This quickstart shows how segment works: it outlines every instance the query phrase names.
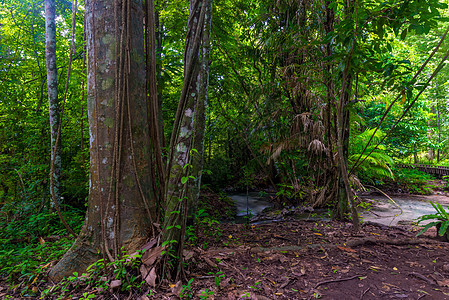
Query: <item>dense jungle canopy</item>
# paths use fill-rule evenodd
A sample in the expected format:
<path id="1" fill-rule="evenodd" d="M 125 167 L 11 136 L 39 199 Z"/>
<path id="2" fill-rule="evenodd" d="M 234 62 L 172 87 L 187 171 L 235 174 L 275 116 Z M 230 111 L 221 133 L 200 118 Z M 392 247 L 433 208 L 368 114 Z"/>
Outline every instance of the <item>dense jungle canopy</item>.
<path id="1" fill-rule="evenodd" d="M 182 253 L 187 227 L 204 209 L 199 199 L 200 191 L 271 191 L 277 207 L 305 206 L 329 208 L 333 218 L 352 221 L 355 228 L 359 227 L 356 192 L 365 185 L 382 186 L 394 183 L 424 192 L 412 179 L 421 175 L 395 167 L 399 163 L 449 166 L 448 129 L 449 71 L 446 64 L 449 53 L 448 0 L 286 0 L 272 1 L 236 0 L 148 0 L 80 1 L 52 0 L 39 1 L 2 0 L 0 6 L 0 228 L 2 263 L 0 274 L 17 278 L 29 271 L 33 264 L 17 269 L 18 260 L 7 260 L 7 255 L 36 243 L 44 236 L 70 234 L 79 238 L 48 276 L 56 280 L 84 270 L 99 259 L 112 262 L 120 259 L 122 251 L 135 252 L 149 239 L 155 241 L 150 247 L 156 256 L 168 252 L 161 261 L 146 266 L 153 279 L 159 276 L 179 277 L 182 272 Z M 68 236 L 47 259 L 59 258 L 73 241 Z"/>

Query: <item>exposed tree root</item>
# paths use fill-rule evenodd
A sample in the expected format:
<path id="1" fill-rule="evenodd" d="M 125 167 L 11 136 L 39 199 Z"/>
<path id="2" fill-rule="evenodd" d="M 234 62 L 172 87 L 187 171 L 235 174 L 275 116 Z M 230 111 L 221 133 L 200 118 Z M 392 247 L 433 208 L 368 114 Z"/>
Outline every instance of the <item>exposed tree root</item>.
<path id="1" fill-rule="evenodd" d="M 382 224 L 374 222 L 368 221 L 367 221 L 362 224 L 362 227 L 370 225 L 370 226 L 374 226 L 379 228 L 383 230 L 385 230 L 393 228 L 399 230 L 399 231 L 408 232 L 408 230 L 407 229 L 400 226 L 389 226 Z"/>
<path id="2" fill-rule="evenodd" d="M 361 274 L 353 276 L 352 277 L 336 279 L 324 281 L 317 283 L 315 287 L 314 287 L 315 289 L 322 285 L 326 284 L 339 282 L 352 280 L 359 277 L 363 277 L 365 275 L 359 275 Z"/>
<path id="3" fill-rule="evenodd" d="M 357 239 L 352 239 L 346 242 L 344 245 L 348 247 L 355 247 L 367 244 L 378 244 L 399 245 L 397 246 L 406 245 L 426 244 L 430 244 L 441 243 L 438 241 L 436 241 L 428 239 L 406 238 L 406 239 L 395 240 L 383 238 L 367 237 L 363 238 Z"/>
<path id="4" fill-rule="evenodd" d="M 428 278 L 423 275 L 416 272 L 412 272 L 407 275 L 409 276 L 413 276 L 426 282 L 431 285 L 436 285 L 436 282 Z"/>

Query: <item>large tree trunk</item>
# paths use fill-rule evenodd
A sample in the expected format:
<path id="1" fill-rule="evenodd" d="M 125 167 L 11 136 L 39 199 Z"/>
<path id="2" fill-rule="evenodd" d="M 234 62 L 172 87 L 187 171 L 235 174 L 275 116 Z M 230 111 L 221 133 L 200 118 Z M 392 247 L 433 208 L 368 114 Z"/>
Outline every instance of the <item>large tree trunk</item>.
<path id="1" fill-rule="evenodd" d="M 46 54 L 47 76 L 48 95 L 49 107 L 50 128 L 51 146 L 51 163 L 54 164 L 53 172 L 49 175 L 53 177 L 50 179 L 51 185 L 51 194 L 57 202 L 56 205 L 60 204 L 61 197 L 60 186 L 61 160 L 60 147 L 55 147 L 59 125 L 59 113 L 58 88 L 57 75 L 56 52 L 56 36 L 55 13 L 55 0 L 45 0 L 45 18 L 46 40 Z"/>
<path id="2" fill-rule="evenodd" d="M 148 128 L 145 85 L 143 21 L 142 3 L 138 0 L 118 1 L 114 3 L 104 0 L 86 1 L 87 71 L 87 94 L 90 140 L 90 176 L 88 209 L 85 222 L 75 243 L 49 274 L 51 279 L 58 281 L 76 271 L 81 273 L 91 264 L 101 258 L 113 260 L 120 256 L 121 247 L 129 253 L 138 249 L 151 234 L 151 220 L 156 214 L 154 202 L 149 199 L 151 186 L 149 170 L 149 132 Z"/>

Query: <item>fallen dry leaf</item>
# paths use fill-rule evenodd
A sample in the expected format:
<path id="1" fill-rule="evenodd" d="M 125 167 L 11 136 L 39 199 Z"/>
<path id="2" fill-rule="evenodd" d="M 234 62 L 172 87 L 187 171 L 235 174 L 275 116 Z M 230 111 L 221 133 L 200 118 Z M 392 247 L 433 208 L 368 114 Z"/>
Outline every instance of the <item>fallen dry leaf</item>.
<path id="1" fill-rule="evenodd" d="M 357 252 L 357 251 L 351 248 L 347 247 L 337 246 L 337 248 L 343 251 L 348 252 L 354 253 Z"/>
<path id="2" fill-rule="evenodd" d="M 195 252 L 194 251 L 184 250 L 183 249 L 183 254 L 184 258 L 186 261 L 190 259 L 194 256 Z"/>
<path id="3" fill-rule="evenodd" d="M 111 282 L 109 286 L 112 290 L 113 289 L 121 286 L 122 282 L 121 280 L 115 280 L 111 281 Z"/>
<path id="4" fill-rule="evenodd" d="M 180 297 L 180 296 L 182 289 L 182 283 L 183 282 L 179 281 L 171 288 L 172 293 L 178 297 Z"/>
<path id="5" fill-rule="evenodd" d="M 449 287 L 449 279 L 445 279 L 441 281 L 437 281 L 437 284 L 441 287 Z"/>
<path id="6" fill-rule="evenodd" d="M 46 268 L 51 265 L 51 262 L 48 263 L 43 266 L 42 265 L 42 269 Z"/>

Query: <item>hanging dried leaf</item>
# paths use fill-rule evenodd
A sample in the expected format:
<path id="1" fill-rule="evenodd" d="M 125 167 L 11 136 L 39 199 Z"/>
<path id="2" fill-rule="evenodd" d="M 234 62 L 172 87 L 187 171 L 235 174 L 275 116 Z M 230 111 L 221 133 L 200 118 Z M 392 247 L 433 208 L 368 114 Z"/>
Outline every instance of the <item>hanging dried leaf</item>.
<path id="1" fill-rule="evenodd" d="M 311 141 L 308 147 L 308 151 L 318 155 L 326 151 L 326 147 L 325 146 L 320 140 L 314 139 L 315 140 Z"/>
<path id="2" fill-rule="evenodd" d="M 151 267 L 154 263 L 160 256 L 163 250 L 164 251 L 166 248 L 166 246 L 162 247 L 159 246 L 151 249 L 145 252 L 142 256 L 142 263 L 149 267 Z"/>

